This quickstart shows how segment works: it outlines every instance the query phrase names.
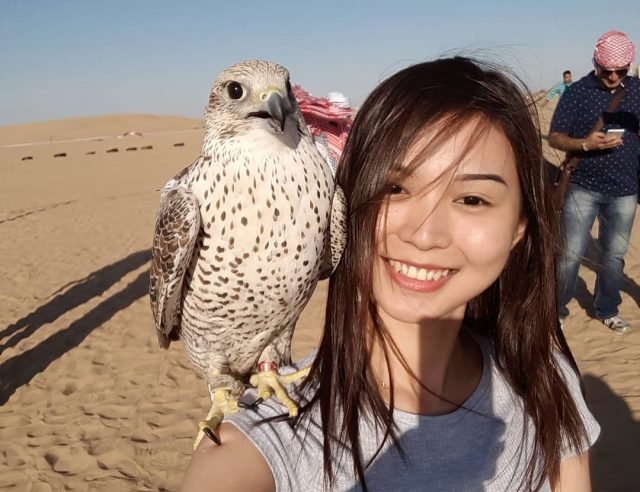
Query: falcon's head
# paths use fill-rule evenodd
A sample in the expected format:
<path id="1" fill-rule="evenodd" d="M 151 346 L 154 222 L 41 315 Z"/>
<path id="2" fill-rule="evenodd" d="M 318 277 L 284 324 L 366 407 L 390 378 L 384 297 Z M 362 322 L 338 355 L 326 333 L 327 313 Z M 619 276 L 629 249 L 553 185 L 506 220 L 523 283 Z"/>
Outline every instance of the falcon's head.
<path id="1" fill-rule="evenodd" d="M 212 88 L 206 113 L 206 123 L 208 128 L 217 138 L 226 139 L 257 129 L 262 129 L 275 134 L 282 134 L 291 126 L 291 130 L 301 131 L 299 123 L 302 119 L 296 99 L 292 92 L 288 70 L 282 66 L 268 61 L 253 60 L 236 64 L 226 69 L 217 77 Z"/>

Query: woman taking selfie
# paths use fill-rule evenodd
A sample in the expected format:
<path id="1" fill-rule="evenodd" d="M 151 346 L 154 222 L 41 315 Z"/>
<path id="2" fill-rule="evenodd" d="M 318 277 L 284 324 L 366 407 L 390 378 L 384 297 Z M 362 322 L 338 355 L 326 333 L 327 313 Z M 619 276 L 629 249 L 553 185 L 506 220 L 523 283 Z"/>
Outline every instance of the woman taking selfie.
<path id="1" fill-rule="evenodd" d="M 310 375 L 301 385 L 288 388 L 303 407 L 295 426 L 282 417 L 283 407 L 273 399 L 230 416 L 219 430 L 224 445 L 218 447 L 205 438 L 194 454 L 182 490 L 437 490 L 441 491 L 590 490 L 588 452 L 600 429 L 585 405 L 575 364 L 559 327 L 555 288 L 556 221 L 548 195 L 539 136 L 520 88 L 502 73 L 469 59 L 456 57 L 410 66 L 381 83 L 361 106 L 354 123 L 336 176 L 349 201 L 349 238 L 340 264 L 330 280 L 323 336 L 318 351 L 297 366 L 311 365 Z"/>

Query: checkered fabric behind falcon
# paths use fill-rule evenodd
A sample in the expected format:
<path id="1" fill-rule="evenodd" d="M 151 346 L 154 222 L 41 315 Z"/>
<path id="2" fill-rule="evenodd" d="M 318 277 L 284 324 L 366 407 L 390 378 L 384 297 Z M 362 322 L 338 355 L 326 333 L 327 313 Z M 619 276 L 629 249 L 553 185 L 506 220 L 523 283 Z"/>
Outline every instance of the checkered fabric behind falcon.
<path id="1" fill-rule="evenodd" d="M 315 141 L 317 148 L 330 166 L 334 175 L 352 123 L 353 109 L 341 107 L 325 98 L 314 97 L 298 85 L 293 85 L 293 91 L 308 126 Z"/>

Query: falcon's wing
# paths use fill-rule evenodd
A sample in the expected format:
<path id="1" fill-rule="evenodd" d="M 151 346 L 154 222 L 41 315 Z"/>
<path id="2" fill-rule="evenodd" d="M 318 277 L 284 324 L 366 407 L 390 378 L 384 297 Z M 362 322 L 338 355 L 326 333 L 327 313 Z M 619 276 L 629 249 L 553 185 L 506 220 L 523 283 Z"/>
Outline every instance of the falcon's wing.
<path id="1" fill-rule="evenodd" d="M 172 340 L 177 339 L 179 334 L 183 279 L 186 271 L 189 266 L 198 236 L 201 220 L 197 200 L 189 190 L 183 187 L 176 187 L 163 191 L 155 228 L 153 242 L 149 292 L 159 343 L 162 348 L 167 348 Z"/>
<path id="2" fill-rule="evenodd" d="M 348 207 L 345 195 L 340 186 L 336 185 L 332 201 L 330 224 L 330 236 L 324 256 L 323 266 L 320 273 L 320 279 L 326 279 L 331 275 L 337 266 L 341 258 L 347 239 L 347 229 Z"/>

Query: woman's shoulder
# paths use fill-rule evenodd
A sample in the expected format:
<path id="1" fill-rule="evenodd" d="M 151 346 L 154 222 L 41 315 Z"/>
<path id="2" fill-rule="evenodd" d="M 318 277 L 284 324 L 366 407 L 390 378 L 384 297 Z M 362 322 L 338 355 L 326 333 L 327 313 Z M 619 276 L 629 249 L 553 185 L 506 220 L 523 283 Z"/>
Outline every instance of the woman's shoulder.
<path id="1" fill-rule="evenodd" d="M 322 483 L 323 432 L 316 411 L 305 412 L 304 417 L 298 419 L 290 418 L 286 407 L 275 396 L 260 402 L 255 388 L 248 389 L 241 399 L 241 410 L 225 417 L 226 425 L 242 435 L 260 454 L 271 473 L 278 490 L 314 490 L 313 483 Z M 289 395 L 298 405 L 304 405 L 309 402 L 312 389 L 308 388 L 302 393 L 297 382 L 285 386 Z M 308 367 L 313 363 L 316 353 L 313 352 L 301 360 L 279 370 L 279 375 L 287 375 Z M 306 483 L 297 483 L 303 476 Z M 296 474 L 290 473 L 295 469 Z"/>
<path id="2" fill-rule="evenodd" d="M 240 430 L 229 424 L 223 423 L 218 430 L 222 445 L 218 446 L 206 438 L 202 440 L 192 456 L 182 484 L 181 491 L 193 492 L 250 490 L 267 492 L 276 490 L 274 478 L 267 462 L 258 449 Z"/>

